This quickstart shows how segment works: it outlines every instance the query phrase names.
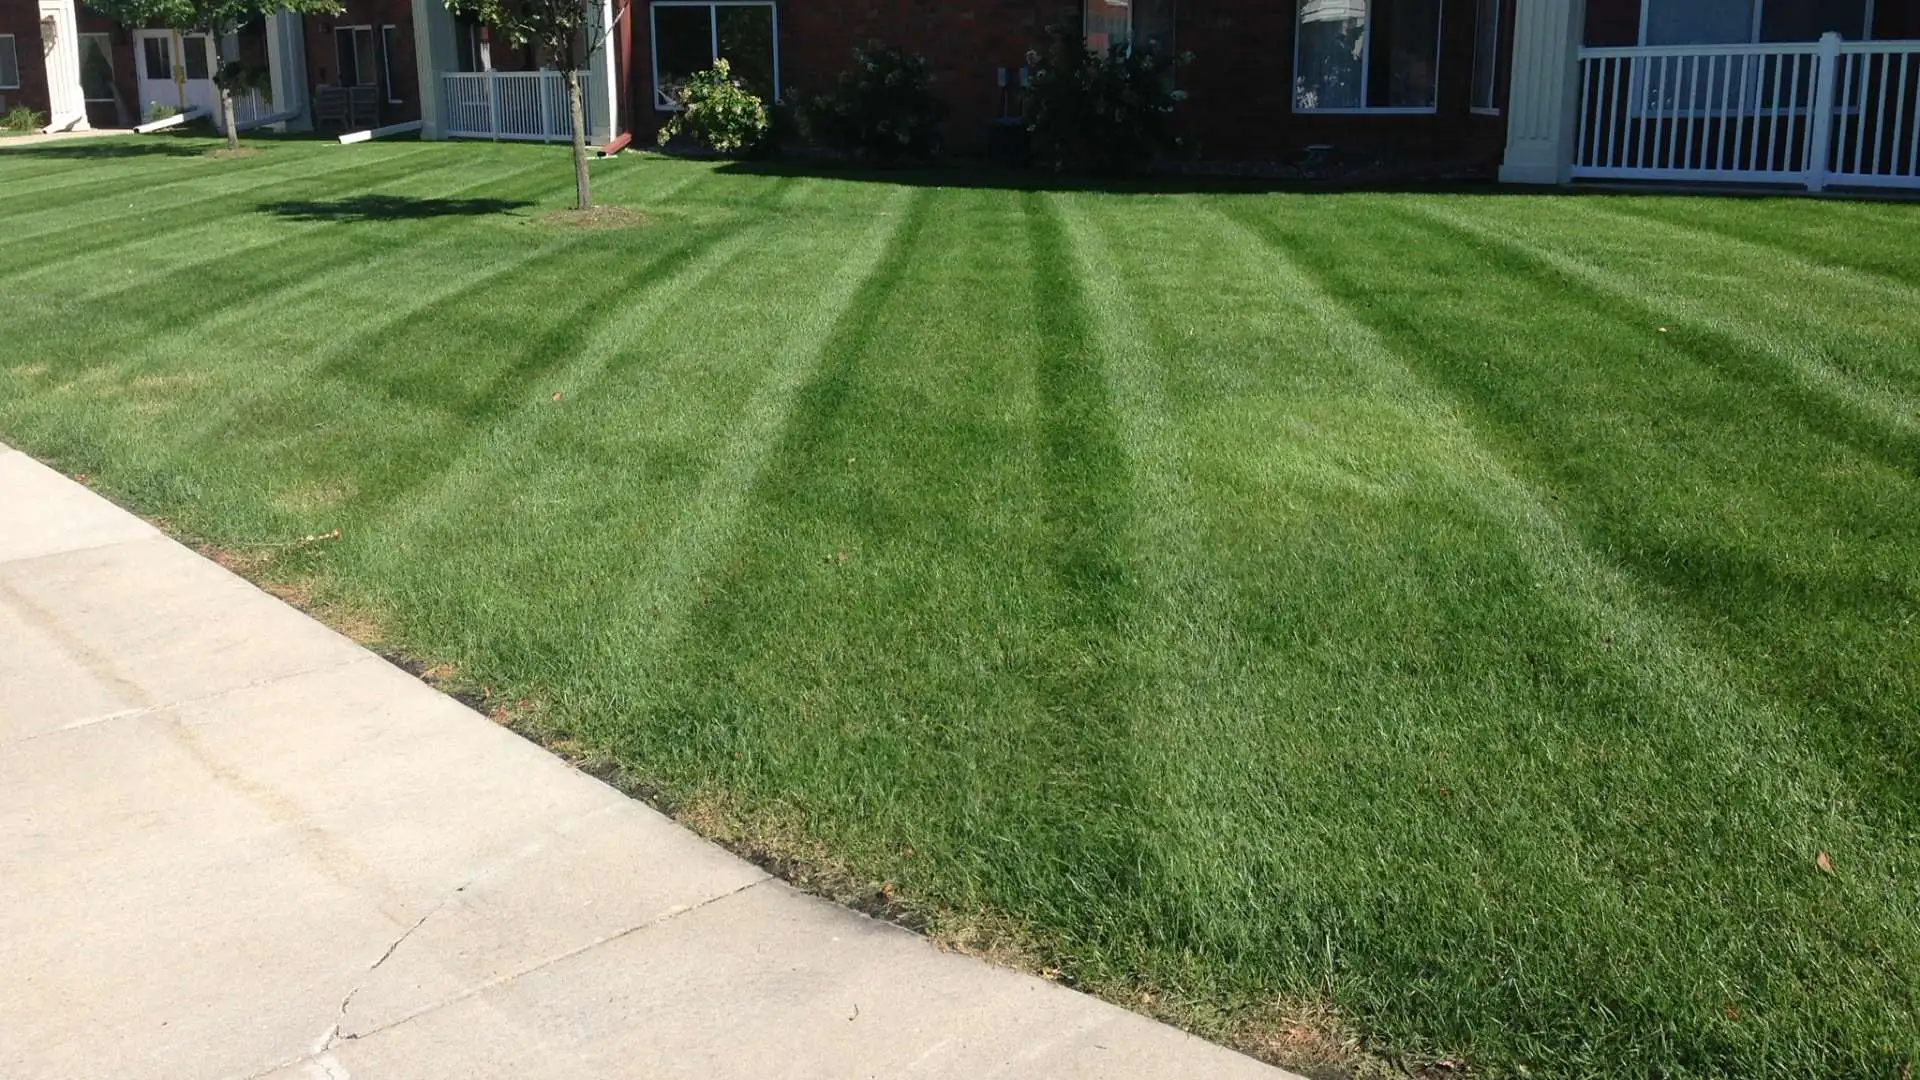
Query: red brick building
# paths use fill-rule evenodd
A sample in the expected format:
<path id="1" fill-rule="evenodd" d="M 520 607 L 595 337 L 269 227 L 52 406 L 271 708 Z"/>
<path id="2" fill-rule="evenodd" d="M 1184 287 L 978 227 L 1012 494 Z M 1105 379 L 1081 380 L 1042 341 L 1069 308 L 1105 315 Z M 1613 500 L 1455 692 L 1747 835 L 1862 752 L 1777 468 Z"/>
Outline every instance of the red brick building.
<path id="1" fill-rule="evenodd" d="M 646 145 L 670 112 L 677 83 L 725 55 L 742 81 L 769 98 L 830 87 L 857 45 L 874 39 L 927 55 L 952 110 L 945 142 L 959 154 L 984 149 L 992 124 L 1017 115 L 1025 58 L 1058 26 L 1100 48 L 1147 41 L 1197 58 L 1178 78 L 1189 99 L 1182 112 L 1205 158 L 1279 160 L 1319 147 L 1486 166 L 1510 181 L 1645 180 L 1920 188 L 1920 0 L 951 0 L 582 0 L 613 31 L 583 72 L 591 139 L 602 143 L 625 131 Z M 242 30 L 220 50 L 271 71 L 271 93 L 245 103 L 240 120 L 302 130 L 315 124 L 318 102 L 357 102 L 343 129 L 419 122 L 423 137 L 565 138 L 566 112 L 559 79 L 533 56 L 449 15 L 442 0 L 353 0 L 335 17 L 275 16 Z M 27 104 L 60 125 L 126 123 L 155 101 L 211 102 L 211 42 L 155 30 L 113 27 L 71 0 L 0 0 L 0 105 Z"/>
<path id="2" fill-rule="evenodd" d="M 1307 146 L 1393 146 L 1417 153 L 1478 156 L 1496 162 L 1504 141 L 1503 109 L 1514 0 L 1060 0 L 986 0 L 941 5 L 900 0 L 635 0 L 627 107 L 640 128 L 664 122 L 669 86 L 715 54 L 730 52 L 737 73 L 745 68 L 750 82 L 778 79 L 780 91 L 825 89 L 848 64 L 852 47 L 873 39 L 927 55 L 953 111 L 946 140 L 961 153 L 982 148 L 992 119 L 1018 113 L 1018 84 L 1028 50 L 1044 47 L 1049 26 L 1083 34 L 1096 46 L 1147 41 L 1197 58 L 1179 79 L 1191 97 L 1187 115 L 1205 157 L 1267 159 L 1288 156 Z M 1294 74 L 1304 32 L 1305 58 L 1321 85 L 1305 87 Z M 1336 52 L 1343 62 L 1331 71 L 1325 57 Z"/>

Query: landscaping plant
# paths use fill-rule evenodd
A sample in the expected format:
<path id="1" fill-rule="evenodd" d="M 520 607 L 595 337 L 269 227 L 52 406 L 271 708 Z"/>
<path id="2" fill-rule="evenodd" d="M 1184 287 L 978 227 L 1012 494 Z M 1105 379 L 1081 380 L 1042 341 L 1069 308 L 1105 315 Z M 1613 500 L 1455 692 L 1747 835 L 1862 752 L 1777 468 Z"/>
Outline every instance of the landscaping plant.
<path id="1" fill-rule="evenodd" d="M 843 153 L 880 164 L 890 164 L 902 160 L 927 160 L 936 154 L 940 145 L 940 126 L 949 112 L 946 102 L 931 89 L 934 77 L 926 57 L 873 41 L 853 52 L 854 67 L 840 74 L 833 91 L 803 99 L 797 110 L 803 136 Z"/>
<path id="2" fill-rule="evenodd" d="M 1174 85 L 1178 69 L 1192 62 L 1191 54 L 1165 55 L 1152 43 L 1116 45 L 1103 54 L 1090 49 L 1083 39 L 1054 27 L 1046 53 L 1028 52 L 1027 63 L 1033 70 L 1024 101 L 1024 116 L 1032 136 L 1034 159 L 1058 171 L 1126 174 L 1184 149 L 1185 142 L 1176 125 L 1175 112 L 1187 95 Z"/>
<path id="3" fill-rule="evenodd" d="M 247 25 L 284 11 L 299 14 L 336 14 L 343 10 L 339 0 L 89 0 L 88 8 L 126 25 L 170 28 L 180 34 L 207 34 L 214 51 L 212 69 L 221 75 L 215 79 L 227 149 L 239 148 L 233 93 L 236 88 L 251 88 L 252 82 L 227 77 L 230 69 L 243 68 L 236 60 L 223 55 L 226 40 Z"/>
<path id="4" fill-rule="evenodd" d="M 9 134 L 29 134 L 37 131 L 47 123 L 45 115 L 25 106 L 15 106 L 0 118 L 0 131 Z"/>
<path id="5" fill-rule="evenodd" d="M 681 137 L 723 155 L 736 156 L 752 149 L 766 136 L 771 121 L 763 101 L 732 78 L 730 61 L 720 57 L 711 69 L 693 74 L 674 94 L 679 109 L 660 130 L 657 141 L 663 147 Z"/>

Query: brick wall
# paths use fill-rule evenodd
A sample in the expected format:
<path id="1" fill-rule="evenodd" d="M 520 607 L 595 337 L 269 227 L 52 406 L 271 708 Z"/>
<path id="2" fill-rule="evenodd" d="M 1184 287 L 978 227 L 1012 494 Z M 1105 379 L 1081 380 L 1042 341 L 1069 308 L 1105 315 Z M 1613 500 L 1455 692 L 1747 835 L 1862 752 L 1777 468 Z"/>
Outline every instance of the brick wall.
<path id="1" fill-rule="evenodd" d="M 984 146 L 987 124 L 1004 109 L 996 71 L 1004 66 L 1015 80 L 1028 50 L 1044 44 L 1046 27 L 1053 22 L 1079 26 L 1078 0 L 992 0 L 939 4 L 916 0 L 784 0 L 779 5 L 779 52 L 782 88 L 813 92 L 828 88 L 851 63 L 851 49 L 874 39 L 926 55 L 935 73 L 936 87 L 953 109 L 947 127 L 947 141 L 961 151 Z M 634 0 L 630 105 L 638 137 L 647 142 L 667 116 L 654 108 L 649 6 L 646 0 Z"/>
<path id="2" fill-rule="evenodd" d="M 1497 158 L 1504 141 L 1504 119 L 1472 115 L 1469 107 L 1475 0 L 1444 0 L 1438 108 L 1434 116 L 1297 116 L 1292 111 L 1291 77 L 1296 11 L 1293 0 L 1178 0 L 1174 21 L 1176 48 L 1196 54 L 1197 63 L 1181 80 L 1191 97 L 1185 111 L 1205 156 L 1222 159 L 1281 159 L 1310 144 L 1403 149 L 1411 153 Z M 779 0 L 779 46 L 783 87 L 809 91 L 830 87 L 855 45 L 871 38 L 926 54 L 952 110 L 946 133 L 948 148 L 962 154 L 983 149 L 988 125 L 1005 108 L 995 69 L 1019 70 L 1029 49 L 1044 45 L 1048 25 L 1062 25 L 1077 33 L 1082 23 L 1080 0 L 986 0 L 941 4 L 915 0 Z M 666 117 L 653 108 L 648 3 L 635 0 L 629 101 L 637 137 L 646 142 Z M 1515 0 L 1503 4 L 1509 26 Z"/>
<path id="3" fill-rule="evenodd" d="M 44 114 L 50 111 L 37 0 L 0 0 L 0 35 L 13 35 L 20 85 L 18 89 L 0 89 L 0 112 L 22 105 Z"/>

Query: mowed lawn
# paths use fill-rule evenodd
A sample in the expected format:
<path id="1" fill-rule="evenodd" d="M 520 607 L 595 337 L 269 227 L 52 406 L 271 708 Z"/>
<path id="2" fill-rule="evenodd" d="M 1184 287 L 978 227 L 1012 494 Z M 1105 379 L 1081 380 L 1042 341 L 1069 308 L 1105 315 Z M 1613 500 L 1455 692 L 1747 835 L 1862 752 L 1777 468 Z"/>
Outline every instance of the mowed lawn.
<path id="1" fill-rule="evenodd" d="M 1029 190 L 949 172 L 864 180 L 631 156 L 594 164 L 599 197 L 646 213 L 645 228 L 588 231 L 545 222 L 571 186 L 563 151 L 528 146 L 261 142 L 257 157 L 212 161 L 201 142 L 163 139 L 0 151 L 0 435 L 365 636 L 479 693 L 571 753 L 600 758 L 700 826 L 833 879 L 887 892 L 930 929 L 1279 1060 L 1307 1063 L 1347 1032 L 1381 1058 L 1461 1063 L 1483 1076 L 1905 1077 L 1920 1050 L 1920 205 L 1662 197 Z"/>

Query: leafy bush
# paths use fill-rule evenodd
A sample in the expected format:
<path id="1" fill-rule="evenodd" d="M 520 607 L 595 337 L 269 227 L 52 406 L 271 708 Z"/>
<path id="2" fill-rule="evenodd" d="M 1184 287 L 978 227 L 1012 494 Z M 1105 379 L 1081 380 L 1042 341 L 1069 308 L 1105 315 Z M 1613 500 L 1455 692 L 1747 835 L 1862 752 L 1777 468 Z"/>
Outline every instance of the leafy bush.
<path id="1" fill-rule="evenodd" d="M 802 135 L 829 147 L 882 164 L 905 159 L 926 160 L 939 150 L 939 129 L 948 112 L 948 104 L 930 89 L 934 78 L 925 57 L 871 41 L 866 47 L 853 50 L 854 67 L 840 74 L 834 91 L 804 100 L 797 111 Z"/>
<path id="2" fill-rule="evenodd" d="M 150 122 L 168 118 L 179 114 L 180 110 L 176 107 L 163 104 L 157 101 L 149 102 L 144 114 L 145 121 Z"/>
<path id="3" fill-rule="evenodd" d="M 769 117 L 764 103 L 732 78 L 730 62 L 722 58 L 715 61 L 713 69 L 693 75 L 674 95 L 680 109 L 659 132 L 658 142 L 663 147 L 676 138 L 684 137 L 699 145 L 727 155 L 739 154 L 756 146 L 768 133 Z"/>
<path id="4" fill-rule="evenodd" d="M 12 134 L 24 134 L 36 132 L 47 123 L 45 115 L 24 106 L 16 106 L 0 118 L 0 130 Z"/>
<path id="5" fill-rule="evenodd" d="M 1024 106 L 1024 116 L 1032 136 L 1035 159 L 1058 170 L 1127 173 L 1185 148 L 1185 142 L 1175 126 L 1174 112 L 1187 95 L 1173 86 L 1177 68 L 1191 62 L 1191 55 L 1165 56 L 1153 44 L 1116 46 L 1103 56 L 1088 49 L 1081 38 L 1050 28 L 1051 43 L 1045 55 L 1030 51 L 1027 60 L 1033 70 Z"/>

